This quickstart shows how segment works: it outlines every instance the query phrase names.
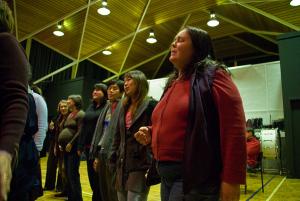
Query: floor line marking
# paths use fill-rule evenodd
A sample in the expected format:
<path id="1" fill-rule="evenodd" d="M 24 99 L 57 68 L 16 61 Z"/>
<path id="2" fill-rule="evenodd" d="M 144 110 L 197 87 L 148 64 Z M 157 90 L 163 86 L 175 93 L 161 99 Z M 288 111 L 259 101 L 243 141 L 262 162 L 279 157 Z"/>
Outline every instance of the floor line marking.
<path id="1" fill-rule="evenodd" d="M 261 192 L 259 191 L 263 188 L 261 187 L 257 189 L 251 196 L 246 199 L 246 201 L 248 201 L 254 197 L 258 192 Z M 266 183 L 264 183 L 263 187 L 265 188 L 273 179 L 273 177 L 274 179 L 276 175 L 275 175 L 269 179 Z"/>
<path id="2" fill-rule="evenodd" d="M 282 180 L 273 191 L 269 197 L 268 197 L 266 201 L 270 201 L 271 199 L 281 186 L 286 179 L 286 178 L 285 176 Z"/>
<path id="3" fill-rule="evenodd" d="M 82 194 L 86 194 L 87 195 L 92 196 L 92 193 L 90 193 L 82 191 Z"/>

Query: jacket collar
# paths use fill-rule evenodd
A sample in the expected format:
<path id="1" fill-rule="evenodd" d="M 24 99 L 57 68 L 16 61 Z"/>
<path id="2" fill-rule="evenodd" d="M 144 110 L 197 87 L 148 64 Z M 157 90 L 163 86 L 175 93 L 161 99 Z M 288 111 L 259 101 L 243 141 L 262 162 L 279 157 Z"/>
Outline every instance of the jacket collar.
<path id="1" fill-rule="evenodd" d="M 136 114 L 132 120 L 132 123 L 130 127 L 136 122 L 146 109 L 148 106 L 150 100 L 151 99 L 147 97 L 137 109 L 136 112 Z"/>

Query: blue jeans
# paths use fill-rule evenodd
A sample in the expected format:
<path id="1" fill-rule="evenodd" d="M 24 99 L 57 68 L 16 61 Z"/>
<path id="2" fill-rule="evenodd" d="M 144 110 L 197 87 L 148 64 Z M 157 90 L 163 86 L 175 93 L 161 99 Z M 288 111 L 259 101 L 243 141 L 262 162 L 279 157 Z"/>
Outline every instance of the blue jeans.
<path id="1" fill-rule="evenodd" d="M 189 193 L 185 194 L 183 192 L 183 177 L 182 175 L 183 169 L 182 163 L 178 162 L 157 162 L 157 168 L 158 172 L 161 177 L 161 201 L 218 201 L 219 199 L 219 195 L 217 194 L 212 194 L 200 192 L 201 189 L 192 189 Z"/>
<path id="2" fill-rule="evenodd" d="M 147 201 L 148 194 L 149 192 L 149 188 L 148 191 L 144 192 L 140 192 L 126 191 L 117 191 L 117 196 L 119 201 Z"/>
<path id="3" fill-rule="evenodd" d="M 161 177 L 161 201 L 183 201 L 183 189 L 182 168 L 182 163 L 174 162 L 157 162 L 157 168 L 158 172 Z"/>

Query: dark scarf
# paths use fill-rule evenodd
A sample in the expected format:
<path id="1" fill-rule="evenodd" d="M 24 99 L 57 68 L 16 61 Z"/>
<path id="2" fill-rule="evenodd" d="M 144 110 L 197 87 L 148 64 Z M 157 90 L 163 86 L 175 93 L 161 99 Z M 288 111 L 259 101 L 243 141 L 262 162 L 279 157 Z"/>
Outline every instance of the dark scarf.
<path id="1" fill-rule="evenodd" d="M 221 166 L 220 139 L 219 126 L 219 121 L 218 112 L 214 102 L 212 91 L 212 85 L 214 78 L 216 67 L 208 67 L 202 70 L 196 70 L 191 76 L 191 93 L 189 101 L 189 115 L 187 131 L 185 140 L 183 180 L 184 184 L 183 189 L 185 194 L 194 189 L 208 193 L 219 193 Z"/>

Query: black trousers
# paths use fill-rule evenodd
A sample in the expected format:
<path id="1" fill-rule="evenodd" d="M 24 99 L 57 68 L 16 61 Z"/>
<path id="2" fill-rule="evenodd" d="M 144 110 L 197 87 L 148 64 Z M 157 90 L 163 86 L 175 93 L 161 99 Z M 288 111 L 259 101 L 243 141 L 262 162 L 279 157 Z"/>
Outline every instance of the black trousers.
<path id="1" fill-rule="evenodd" d="M 68 153 L 65 152 L 64 157 L 64 162 L 66 170 L 67 182 L 69 187 L 68 188 L 68 200 L 71 201 L 83 201 L 82 195 L 82 191 L 81 187 L 79 169 L 80 162 L 80 158 L 77 154 L 76 149 L 75 149 Z"/>
<path id="2" fill-rule="evenodd" d="M 56 174 L 58 166 L 58 158 L 59 157 L 55 156 L 54 151 L 55 143 L 54 139 L 50 139 L 49 153 L 47 163 L 47 168 L 46 173 L 45 184 L 44 188 L 48 190 L 51 190 L 55 189 L 56 179 Z M 58 177 L 58 181 L 60 180 Z"/>
<path id="3" fill-rule="evenodd" d="M 98 178 L 100 189 L 101 196 L 103 201 L 118 201 L 117 194 L 116 190 L 114 185 L 115 175 L 109 168 L 107 159 L 106 154 L 99 154 L 99 163 L 100 161 L 98 168 Z"/>
<path id="4" fill-rule="evenodd" d="M 100 191 L 99 182 L 97 174 L 94 169 L 93 166 L 94 159 L 90 159 L 89 154 L 89 149 L 85 150 L 85 152 L 87 160 L 87 168 L 88 176 L 91 188 L 93 192 L 92 199 L 92 201 L 106 201 L 102 199 L 101 198 Z"/>

